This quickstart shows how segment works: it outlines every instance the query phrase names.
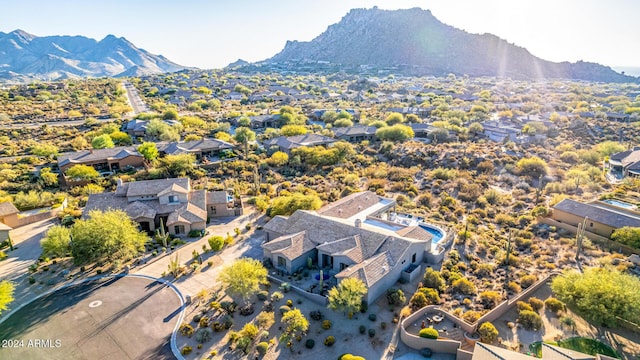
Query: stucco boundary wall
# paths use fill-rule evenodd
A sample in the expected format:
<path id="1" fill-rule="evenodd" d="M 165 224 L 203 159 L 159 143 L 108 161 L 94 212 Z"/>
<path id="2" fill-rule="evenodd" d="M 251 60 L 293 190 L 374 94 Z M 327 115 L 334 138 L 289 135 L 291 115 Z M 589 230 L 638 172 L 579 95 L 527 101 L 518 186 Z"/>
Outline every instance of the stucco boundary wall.
<path id="1" fill-rule="evenodd" d="M 300 288 L 293 285 L 289 285 L 291 290 L 307 299 L 312 301 L 320 305 L 326 306 L 329 303 L 326 297 L 320 295 L 307 292 Z M 274 277 L 270 275 L 267 275 L 268 279 L 273 282 L 279 285 L 283 283 L 283 281 Z"/>
<path id="2" fill-rule="evenodd" d="M 528 297 L 549 281 L 554 276 L 559 274 L 559 272 L 554 272 L 539 280 L 513 298 L 504 301 L 486 314 L 478 319 L 474 324 L 470 324 L 459 318 L 443 310 L 438 305 L 429 305 L 418 310 L 402 320 L 400 329 L 401 340 L 408 346 L 417 350 L 428 347 L 433 351 L 460 355 L 460 359 L 466 359 L 464 351 L 459 350 L 460 342 L 453 340 L 438 340 L 422 338 L 418 336 L 410 334 L 406 329 L 407 325 L 418 322 L 427 313 L 439 313 L 443 315 L 467 333 L 471 334 L 475 333 L 479 325 L 487 321 L 492 322 L 504 315 L 508 311 L 516 306 L 517 302 Z M 458 344 L 455 348 L 452 343 Z"/>
<path id="3" fill-rule="evenodd" d="M 67 199 L 65 199 L 59 207 L 43 212 L 23 217 L 9 217 L 5 218 L 6 225 L 15 228 L 23 226 L 34 223 L 40 221 L 52 218 L 58 215 L 61 211 L 67 207 Z"/>
<path id="4" fill-rule="evenodd" d="M 593 233 L 585 230 L 585 235 L 586 237 L 602 246 L 603 248 L 608 249 L 614 250 L 626 255 L 636 254 L 640 254 L 640 250 L 628 246 L 616 241 L 607 238 Z M 538 221 L 546 224 L 552 226 L 566 230 L 574 234 L 578 233 L 577 232 L 577 227 L 571 225 L 566 223 L 559 222 L 553 219 L 546 217 L 539 217 Z"/>

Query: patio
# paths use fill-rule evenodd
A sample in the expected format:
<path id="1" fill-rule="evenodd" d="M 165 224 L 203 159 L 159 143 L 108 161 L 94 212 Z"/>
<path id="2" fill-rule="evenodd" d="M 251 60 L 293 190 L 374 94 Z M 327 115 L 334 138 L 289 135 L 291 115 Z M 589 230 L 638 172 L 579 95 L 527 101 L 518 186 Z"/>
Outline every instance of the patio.
<path id="1" fill-rule="evenodd" d="M 408 333 L 418 336 L 421 329 L 430 327 L 437 330 L 440 338 L 446 338 L 458 340 L 456 335 L 459 331 L 458 325 L 444 316 L 445 315 L 438 312 L 428 312 L 413 323 L 408 325 L 406 329 Z"/>
<path id="2" fill-rule="evenodd" d="M 270 275 L 281 280 L 310 293 L 324 295 L 327 293 L 330 288 L 337 285 L 337 281 L 333 275 L 335 275 L 331 268 L 326 268 L 320 269 L 305 270 L 299 273 L 287 274 L 281 275 L 277 268 L 270 271 Z M 319 286 L 320 270 L 323 270 L 323 290 L 321 293 Z"/>

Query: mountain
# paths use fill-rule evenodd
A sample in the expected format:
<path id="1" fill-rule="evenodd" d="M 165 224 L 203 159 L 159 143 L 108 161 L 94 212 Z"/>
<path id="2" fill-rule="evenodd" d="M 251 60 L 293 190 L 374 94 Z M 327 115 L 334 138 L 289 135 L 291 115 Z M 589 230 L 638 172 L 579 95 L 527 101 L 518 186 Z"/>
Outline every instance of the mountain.
<path id="1" fill-rule="evenodd" d="M 580 61 L 576 63 L 563 62 L 555 63 L 538 58 L 522 47 L 517 46 L 491 34 L 472 34 L 440 22 L 430 11 L 417 8 L 401 10 L 373 9 L 352 9 L 339 23 L 329 26 L 325 32 L 309 42 L 288 41 L 282 51 L 262 63 L 271 64 L 331 63 L 346 67 L 367 66 L 377 68 L 397 68 L 413 74 L 426 75 L 466 74 L 472 76 L 502 76 L 527 79 L 546 78 L 562 78 L 609 82 L 635 82 L 639 79 L 618 73 L 610 68 L 598 64 Z"/>
<path id="2" fill-rule="evenodd" d="M 148 74 L 179 71 L 185 68 L 159 55 L 154 55 L 136 46 L 124 38 L 110 35 L 99 41 L 81 36 L 47 36 L 39 37 L 28 33 L 22 30 L 16 30 L 9 33 L 0 32 L 0 80 L 10 81 L 41 80 L 55 80 L 69 78 L 113 76 L 129 76 L 139 74 Z"/>

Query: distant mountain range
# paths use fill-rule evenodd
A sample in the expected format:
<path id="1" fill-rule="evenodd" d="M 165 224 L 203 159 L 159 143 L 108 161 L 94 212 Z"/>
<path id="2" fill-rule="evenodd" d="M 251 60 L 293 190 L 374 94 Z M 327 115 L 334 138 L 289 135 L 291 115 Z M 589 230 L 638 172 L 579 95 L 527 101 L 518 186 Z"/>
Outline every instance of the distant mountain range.
<path id="1" fill-rule="evenodd" d="M 69 78 L 114 76 L 137 76 L 155 73 L 170 72 L 181 70 L 185 67 L 172 62 L 161 55 L 154 55 L 136 46 L 124 38 L 110 35 L 99 41 L 81 36 L 47 36 L 39 37 L 20 30 L 16 30 L 9 33 L 0 32 L 0 81 L 56 80 Z"/>
<path id="2" fill-rule="evenodd" d="M 267 65 L 284 65 L 294 67 L 303 64 L 329 64 L 347 67 L 393 68 L 416 75 L 445 75 L 449 73 L 477 76 L 502 76 L 521 79 L 560 78 L 605 82 L 638 82 L 637 78 L 618 73 L 609 67 L 594 63 L 580 61 L 576 63 L 563 62 L 555 63 L 538 58 L 524 48 L 517 46 L 491 34 L 473 34 L 442 23 L 432 15 L 430 11 L 417 8 L 402 10 L 373 9 L 352 9 L 339 23 L 329 26 L 325 32 L 309 42 L 288 41 L 282 51 L 260 64 Z"/>

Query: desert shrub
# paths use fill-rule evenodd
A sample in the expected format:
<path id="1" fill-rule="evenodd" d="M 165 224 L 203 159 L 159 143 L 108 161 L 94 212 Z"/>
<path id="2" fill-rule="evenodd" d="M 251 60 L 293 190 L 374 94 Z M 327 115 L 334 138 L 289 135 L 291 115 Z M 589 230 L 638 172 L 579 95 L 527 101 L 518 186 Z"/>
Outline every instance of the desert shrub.
<path id="1" fill-rule="evenodd" d="M 210 340 L 212 334 L 210 329 L 208 328 L 201 328 L 196 332 L 196 336 L 195 337 L 196 341 L 200 343 L 204 343 Z"/>
<path id="2" fill-rule="evenodd" d="M 368 315 L 368 319 L 371 321 L 376 321 L 377 319 L 377 315 L 374 313 L 372 313 Z"/>
<path id="3" fill-rule="evenodd" d="M 312 349 L 314 347 L 315 343 L 316 342 L 312 339 L 307 339 L 305 343 L 305 347 L 309 349 Z"/>
<path id="4" fill-rule="evenodd" d="M 516 293 L 522 292 L 520 291 L 522 290 L 521 287 L 514 281 L 512 281 L 508 283 L 508 289 L 513 292 Z"/>
<path id="5" fill-rule="evenodd" d="M 546 308 L 555 313 L 557 313 L 563 310 L 564 308 L 564 303 L 557 299 L 552 297 L 551 297 L 546 300 L 545 300 L 544 304 Z"/>
<path id="6" fill-rule="evenodd" d="M 366 360 L 364 357 L 352 355 L 353 354 L 346 353 L 348 354 L 344 354 L 339 357 L 338 360 Z"/>
<path id="7" fill-rule="evenodd" d="M 255 325 L 251 323 L 246 323 L 243 327 L 240 333 L 243 337 L 247 337 L 251 339 L 255 339 L 259 331 L 258 327 Z"/>
<path id="8" fill-rule="evenodd" d="M 526 310 L 527 311 L 533 311 L 533 307 L 530 304 L 523 301 L 518 301 L 516 304 L 517 308 L 519 312 Z"/>
<path id="9" fill-rule="evenodd" d="M 502 297 L 499 292 L 493 291 L 482 291 L 479 296 L 481 301 L 486 309 L 490 309 L 494 307 L 499 303 L 502 298 Z"/>
<path id="10" fill-rule="evenodd" d="M 190 337 L 192 336 L 194 332 L 194 328 L 190 325 L 185 323 L 181 325 L 179 330 L 181 334 L 181 335 Z"/>
<path id="11" fill-rule="evenodd" d="M 266 342 L 261 342 L 257 344 L 256 349 L 259 354 L 263 356 L 264 355 L 267 353 L 268 349 L 268 343 Z"/>
<path id="12" fill-rule="evenodd" d="M 364 334 L 366 331 L 366 327 L 364 325 L 360 325 L 359 328 L 359 330 L 360 334 Z"/>
<path id="13" fill-rule="evenodd" d="M 462 315 L 462 319 L 471 324 L 475 323 L 482 315 L 480 312 L 472 310 L 466 312 Z"/>
<path id="14" fill-rule="evenodd" d="M 268 292 L 266 291 L 259 291 L 256 295 L 258 300 L 263 301 L 267 300 L 268 296 Z"/>
<path id="15" fill-rule="evenodd" d="M 246 355 L 247 351 L 247 350 L 252 341 L 252 339 L 248 337 L 244 336 L 239 338 L 238 337 L 236 344 L 236 349 L 239 349 L 242 350 Z"/>
<path id="16" fill-rule="evenodd" d="M 385 322 L 381 322 L 380 325 L 381 329 L 384 329 L 382 330 L 386 329 L 387 325 L 387 323 Z"/>
<path id="17" fill-rule="evenodd" d="M 481 341 L 485 343 L 493 343 L 497 338 L 499 333 L 498 331 L 492 323 L 488 322 L 483 322 L 478 329 L 478 333 L 480 334 Z"/>
<path id="18" fill-rule="evenodd" d="M 332 336 L 327 336 L 324 341 L 324 345 L 328 346 L 332 346 L 335 342 L 335 338 Z"/>
<path id="19" fill-rule="evenodd" d="M 319 321 L 322 320 L 323 316 L 322 312 L 318 310 L 315 310 L 310 312 L 310 318 L 313 320 Z"/>
<path id="20" fill-rule="evenodd" d="M 475 294 L 477 290 L 475 286 L 472 282 L 467 279 L 463 277 L 453 282 L 452 286 L 455 292 L 456 291 L 466 295 L 471 295 Z"/>
<path id="21" fill-rule="evenodd" d="M 438 332 L 436 329 L 432 328 L 424 328 L 419 331 L 419 336 L 423 338 L 436 339 L 438 339 Z"/>
<path id="22" fill-rule="evenodd" d="M 529 287 L 534 284 L 537 280 L 537 276 L 534 274 L 528 274 L 530 275 L 525 275 L 521 278 L 520 283 L 521 287 L 524 289 L 528 288 Z"/>
<path id="23" fill-rule="evenodd" d="M 256 318 L 257 323 L 260 328 L 264 328 L 267 329 L 271 327 L 275 322 L 274 312 L 260 312 Z"/>
<path id="24" fill-rule="evenodd" d="M 239 332 L 234 331 L 230 331 L 229 334 L 229 342 L 233 343 L 233 342 L 237 341 L 240 337 L 240 336 Z"/>
<path id="25" fill-rule="evenodd" d="M 376 332 L 376 330 L 372 328 L 370 328 L 369 327 L 368 332 L 369 337 L 373 338 L 375 336 Z"/>
<path id="26" fill-rule="evenodd" d="M 276 302 L 282 299 L 285 296 L 281 293 L 282 292 L 276 291 L 271 295 L 271 300 L 275 302 Z"/>
<path id="27" fill-rule="evenodd" d="M 209 318 L 205 316 L 206 317 L 201 317 L 199 321 L 198 320 L 199 326 L 199 327 L 204 328 L 209 326 Z"/>
<path id="28" fill-rule="evenodd" d="M 286 301 L 286 305 L 290 307 L 293 307 L 293 301 L 289 299 Z"/>
<path id="29" fill-rule="evenodd" d="M 181 354 L 184 355 L 189 355 L 192 351 L 193 350 L 191 346 L 185 345 L 181 350 Z"/>
<path id="30" fill-rule="evenodd" d="M 214 321 L 211 326 L 214 332 L 219 332 L 223 330 L 223 325 L 218 321 Z"/>
<path id="31" fill-rule="evenodd" d="M 210 238 L 209 237 L 208 241 L 210 248 L 214 251 L 218 251 L 222 249 L 224 245 L 224 238 L 221 236 L 214 236 Z"/>
<path id="32" fill-rule="evenodd" d="M 280 306 L 279 311 L 281 315 L 282 315 L 287 312 L 291 310 L 291 307 L 290 307 L 286 305 L 282 305 L 284 306 Z"/>
<path id="33" fill-rule="evenodd" d="M 230 329 L 233 325 L 233 319 L 230 315 L 226 315 L 222 317 L 221 322 L 223 326 L 224 329 Z"/>
<path id="34" fill-rule="evenodd" d="M 330 329 L 332 325 L 331 321 L 329 320 L 324 320 L 322 323 L 322 328 L 326 330 Z"/>
<path id="35" fill-rule="evenodd" d="M 237 308 L 237 304 L 235 302 L 231 301 L 224 301 L 220 303 L 220 307 L 226 312 L 229 314 L 231 314 L 235 312 Z"/>
<path id="36" fill-rule="evenodd" d="M 254 312 L 254 308 L 253 304 L 249 303 L 240 307 L 239 313 L 243 316 L 247 316 L 253 314 Z"/>
<path id="37" fill-rule="evenodd" d="M 544 302 L 538 298 L 532 297 L 528 300 L 529 305 L 531 305 L 531 306 L 535 312 L 539 312 L 544 306 Z"/>
<path id="38" fill-rule="evenodd" d="M 530 330 L 534 330 L 536 331 L 542 328 L 543 323 L 541 317 L 535 312 L 527 310 L 519 311 L 518 321 L 525 329 Z"/>
<path id="39" fill-rule="evenodd" d="M 402 306 L 406 302 L 406 298 L 403 291 L 401 289 L 393 288 L 389 288 L 386 293 L 386 297 L 389 305 L 394 306 Z"/>

